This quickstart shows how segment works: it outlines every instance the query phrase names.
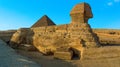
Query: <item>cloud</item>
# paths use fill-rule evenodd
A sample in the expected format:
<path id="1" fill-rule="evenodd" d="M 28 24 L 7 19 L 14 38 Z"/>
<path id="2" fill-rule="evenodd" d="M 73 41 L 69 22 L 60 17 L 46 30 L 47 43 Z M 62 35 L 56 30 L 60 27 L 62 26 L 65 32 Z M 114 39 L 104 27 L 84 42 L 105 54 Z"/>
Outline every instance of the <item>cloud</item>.
<path id="1" fill-rule="evenodd" d="M 112 2 L 108 2 L 107 4 L 108 6 L 112 6 L 114 4 Z"/>
<path id="2" fill-rule="evenodd" d="M 114 0 L 114 2 L 120 2 L 120 0 Z"/>
<path id="3" fill-rule="evenodd" d="M 120 0 L 114 0 L 112 1 L 107 3 L 108 6 L 112 6 L 113 4 L 118 3 L 120 2 Z"/>

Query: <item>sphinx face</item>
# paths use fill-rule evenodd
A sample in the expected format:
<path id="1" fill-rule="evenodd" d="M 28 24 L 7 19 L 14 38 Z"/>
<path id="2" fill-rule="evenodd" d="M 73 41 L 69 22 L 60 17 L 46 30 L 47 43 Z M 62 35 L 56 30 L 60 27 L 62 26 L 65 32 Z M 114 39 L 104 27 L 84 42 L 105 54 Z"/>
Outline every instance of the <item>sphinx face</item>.
<path id="1" fill-rule="evenodd" d="M 76 14 L 76 15 L 80 14 L 78 15 L 83 16 L 86 18 L 92 18 L 93 16 L 90 5 L 86 3 L 81 3 L 83 4 L 78 4 L 74 7 L 70 13 L 70 15 Z"/>
<path id="2" fill-rule="evenodd" d="M 83 23 L 87 23 L 90 17 L 91 19 L 93 16 L 90 5 L 86 3 L 81 3 L 83 4 L 78 4 L 74 7 L 73 8 L 71 12 L 70 11 L 70 15 L 72 20 L 72 25 L 73 23 L 76 24 Z"/>
<path id="3" fill-rule="evenodd" d="M 86 4 L 84 9 L 84 13 L 85 17 L 90 18 L 94 17 L 93 16 L 91 9 L 91 7 L 87 4 Z"/>

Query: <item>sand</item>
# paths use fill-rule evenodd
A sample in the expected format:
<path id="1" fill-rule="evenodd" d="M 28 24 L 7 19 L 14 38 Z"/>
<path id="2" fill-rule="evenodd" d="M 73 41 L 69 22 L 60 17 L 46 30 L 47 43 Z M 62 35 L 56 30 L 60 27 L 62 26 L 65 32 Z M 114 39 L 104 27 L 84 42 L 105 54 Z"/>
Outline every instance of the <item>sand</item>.
<path id="1" fill-rule="evenodd" d="M 32 52 L 21 50 L 16 50 L 17 53 L 23 56 L 25 56 L 29 58 L 37 63 L 43 67 L 75 67 L 74 63 L 73 65 L 72 63 L 73 62 L 69 60 L 63 61 L 65 60 L 54 59 L 54 57 L 52 56 L 46 56 L 37 51 L 30 51 Z"/>
<path id="2" fill-rule="evenodd" d="M 16 52 L 20 55 L 27 57 L 38 64 L 42 66 L 40 67 L 120 67 L 120 56 L 114 57 L 103 58 L 97 59 L 87 59 L 83 60 L 76 58 L 78 59 L 68 60 L 62 60 L 54 59 L 54 57 L 52 56 L 46 56 L 41 54 L 40 52 L 36 51 L 28 51 L 20 50 L 16 50 Z M 103 49 L 98 48 L 100 49 L 98 50 L 106 49 L 110 50 L 108 49 L 113 48 L 115 49 L 120 48 L 120 46 L 113 46 L 115 47 L 111 46 L 103 46 L 105 47 L 100 47 Z M 113 54 L 112 52 L 111 54 Z"/>

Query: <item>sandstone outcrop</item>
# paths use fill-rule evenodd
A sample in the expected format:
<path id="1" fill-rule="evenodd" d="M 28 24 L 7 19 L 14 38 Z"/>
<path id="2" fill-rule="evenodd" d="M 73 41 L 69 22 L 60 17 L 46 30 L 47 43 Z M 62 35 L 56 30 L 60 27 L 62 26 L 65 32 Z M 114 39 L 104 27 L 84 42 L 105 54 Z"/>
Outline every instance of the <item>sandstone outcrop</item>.
<path id="1" fill-rule="evenodd" d="M 33 47 L 33 42 L 32 38 L 34 33 L 29 29 L 31 28 L 22 28 L 18 30 L 16 30 L 18 31 L 14 33 L 12 39 L 11 37 L 10 43 L 9 43 L 11 47 L 15 48 L 19 48 L 27 50 L 36 50 L 34 46 Z M 26 45 L 27 45 L 27 46 L 26 47 Z"/>
<path id="2" fill-rule="evenodd" d="M 10 45 L 12 46 L 13 44 L 13 47 L 18 46 L 18 44 L 22 44 L 20 43 L 25 44 L 26 43 L 26 39 L 27 33 L 29 29 L 24 29 L 26 28 L 22 29 L 16 30 L 18 31 L 14 33 L 12 39 L 11 37 Z"/>
<path id="3" fill-rule="evenodd" d="M 41 28 L 41 24 L 39 28 L 38 26 L 30 28 L 31 29 L 19 29 L 13 36 L 11 40 L 11 44 L 13 45 L 14 44 L 31 44 L 35 46 L 38 50 L 44 54 L 54 54 L 55 57 L 61 58 L 62 59 L 67 57 L 62 57 L 62 54 L 64 54 L 64 52 L 67 52 L 66 56 L 70 58 L 66 58 L 69 59 L 72 57 L 72 52 L 71 52 L 72 50 L 65 51 L 69 48 L 73 47 L 76 48 L 73 46 L 86 47 L 91 48 L 100 46 L 98 37 L 97 37 L 95 33 L 94 34 L 89 24 L 88 23 L 88 19 L 93 17 L 91 9 L 89 5 L 90 4 L 84 3 L 80 3 L 82 4 L 77 4 L 72 10 L 70 13 L 70 15 L 72 19 L 71 23 L 69 24 L 62 25 L 56 26 L 43 25 Z M 57 49 L 62 49 L 62 51 L 61 51 Z M 60 56 L 56 54 L 59 53 L 60 55 Z M 80 50 L 78 50 L 79 52 L 80 52 Z M 42 22 L 41 19 L 40 21 Z M 81 53 L 79 53 L 77 53 L 79 54 Z"/>

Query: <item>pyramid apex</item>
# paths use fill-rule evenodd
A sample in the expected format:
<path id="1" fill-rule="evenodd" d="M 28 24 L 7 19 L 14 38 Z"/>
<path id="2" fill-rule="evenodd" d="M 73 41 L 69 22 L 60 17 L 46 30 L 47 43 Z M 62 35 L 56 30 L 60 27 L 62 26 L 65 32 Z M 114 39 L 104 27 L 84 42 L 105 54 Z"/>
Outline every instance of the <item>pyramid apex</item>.
<path id="1" fill-rule="evenodd" d="M 49 17 L 47 15 L 43 15 L 42 17 Z"/>
<path id="2" fill-rule="evenodd" d="M 43 15 L 36 23 L 31 26 L 31 28 L 38 27 L 47 26 L 56 25 L 47 15 Z"/>

